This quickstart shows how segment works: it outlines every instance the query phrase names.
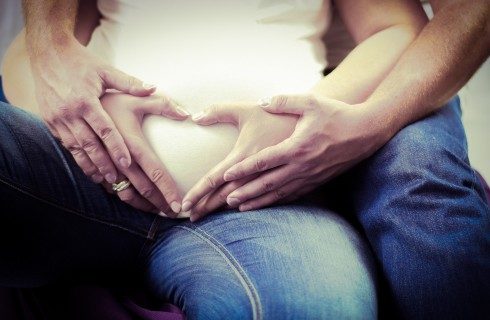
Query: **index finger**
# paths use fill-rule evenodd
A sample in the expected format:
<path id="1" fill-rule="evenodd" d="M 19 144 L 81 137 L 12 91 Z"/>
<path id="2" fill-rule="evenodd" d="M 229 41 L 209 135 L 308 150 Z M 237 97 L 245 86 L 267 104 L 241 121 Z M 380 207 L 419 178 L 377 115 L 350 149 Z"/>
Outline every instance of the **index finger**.
<path id="1" fill-rule="evenodd" d="M 233 181 L 247 176 L 265 171 L 290 162 L 295 155 L 291 153 L 292 148 L 288 138 L 278 144 L 273 146 L 267 147 L 236 164 L 224 172 L 224 181 Z"/>
<path id="2" fill-rule="evenodd" d="M 196 204 L 206 195 L 210 193 L 218 188 L 226 182 L 223 178 L 224 172 L 240 160 L 235 157 L 230 155 L 217 165 L 203 177 L 188 191 L 183 200 L 182 209 L 184 211 L 188 211 Z"/>
<path id="3" fill-rule="evenodd" d="M 99 100 L 95 99 L 94 101 L 91 101 L 89 107 L 83 116 L 85 120 L 105 145 L 109 154 L 116 165 L 120 168 L 128 168 L 131 162 L 131 156 L 123 138 L 116 127 L 114 123 L 107 113 L 103 109 Z"/>

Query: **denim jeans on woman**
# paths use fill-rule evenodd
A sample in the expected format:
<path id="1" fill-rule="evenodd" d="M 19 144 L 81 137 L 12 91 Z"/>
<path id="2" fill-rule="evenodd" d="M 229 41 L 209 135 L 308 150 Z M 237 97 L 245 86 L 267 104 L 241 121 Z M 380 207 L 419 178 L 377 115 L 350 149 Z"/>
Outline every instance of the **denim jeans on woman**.
<path id="1" fill-rule="evenodd" d="M 0 105 L 0 285 L 33 286 L 69 277 L 123 275 L 142 274 L 150 290 L 159 297 L 166 298 L 183 309 L 189 318 L 212 319 L 288 319 L 376 318 L 376 288 L 370 252 L 362 237 L 339 215 L 316 206 L 300 203 L 241 213 L 232 210 L 213 215 L 198 223 L 160 218 L 131 208 L 87 179 L 70 156 L 51 135 L 40 120 L 12 106 Z M 383 273 L 382 290 L 394 299 L 389 306 L 399 317 L 414 318 L 480 316 L 488 308 L 490 277 L 490 238 L 489 211 L 480 185 L 468 162 L 465 138 L 460 119 L 459 99 L 455 99 L 437 113 L 404 129 L 372 157 L 326 187 L 324 198 L 336 198 L 335 193 L 342 193 L 342 212 L 351 213 L 375 253 L 376 261 Z"/>

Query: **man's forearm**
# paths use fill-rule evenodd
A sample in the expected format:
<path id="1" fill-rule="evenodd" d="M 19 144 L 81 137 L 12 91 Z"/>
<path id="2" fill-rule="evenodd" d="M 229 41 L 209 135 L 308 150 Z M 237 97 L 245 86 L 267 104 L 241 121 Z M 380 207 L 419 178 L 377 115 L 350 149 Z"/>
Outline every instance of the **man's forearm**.
<path id="1" fill-rule="evenodd" d="M 74 39 L 74 31 L 78 5 L 78 0 L 47 0 L 43 1 L 37 0 L 23 0 L 23 8 L 26 27 L 26 43 L 27 49 L 31 58 L 48 52 L 50 48 L 64 46 L 62 45 Z"/>
<path id="2" fill-rule="evenodd" d="M 372 109 L 374 113 L 380 115 L 376 118 L 394 134 L 406 125 L 427 115 L 441 106 L 463 86 L 487 58 L 490 50 L 490 5 L 488 1 L 445 1 L 440 0 L 437 4 L 433 20 L 425 27 L 417 38 L 403 54 L 395 66 L 366 102 L 366 107 Z"/>

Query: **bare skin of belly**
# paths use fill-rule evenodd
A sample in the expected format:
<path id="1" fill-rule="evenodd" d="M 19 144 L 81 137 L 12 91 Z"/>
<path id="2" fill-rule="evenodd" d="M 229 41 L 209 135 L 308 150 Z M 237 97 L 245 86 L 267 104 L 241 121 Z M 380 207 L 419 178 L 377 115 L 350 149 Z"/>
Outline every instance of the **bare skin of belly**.
<path id="1" fill-rule="evenodd" d="M 143 131 L 149 143 L 176 182 L 182 194 L 186 192 L 205 174 L 226 157 L 233 147 L 238 137 L 238 131 L 230 124 L 219 124 L 203 127 L 195 124 L 189 120 L 182 122 L 176 121 L 160 116 L 147 116 L 143 122 Z M 35 95 L 35 87 L 25 43 L 25 30 L 22 30 L 10 46 L 3 60 L 2 73 L 3 86 L 5 94 L 11 104 L 41 117 Z M 272 115 L 264 111 L 253 111 L 261 113 L 260 122 L 266 123 L 267 133 L 260 135 L 257 145 L 267 146 L 276 144 L 289 136 L 294 129 L 296 122 L 296 117 Z M 83 45 L 87 45 L 94 30 L 98 25 L 100 17 L 96 7 L 96 0 L 81 2 L 75 33 L 76 38 Z M 103 98 L 101 104 L 110 103 L 122 107 L 131 100 L 120 94 L 116 102 L 114 98 L 109 99 Z"/>

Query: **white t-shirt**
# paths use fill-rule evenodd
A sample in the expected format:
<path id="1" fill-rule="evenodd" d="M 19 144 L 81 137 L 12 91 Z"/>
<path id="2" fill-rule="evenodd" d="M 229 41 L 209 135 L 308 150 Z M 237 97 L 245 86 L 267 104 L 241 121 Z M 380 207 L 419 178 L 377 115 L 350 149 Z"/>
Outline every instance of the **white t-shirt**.
<path id="1" fill-rule="evenodd" d="M 98 0 L 98 6 L 102 16 L 101 22 L 92 35 L 88 48 L 118 68 L 149 83 L 156 84 L 160 90 L 191 112 L 195 113 L 214 103 L 241 101 L 255 102 L 261 98 L 278 94 L 301 93 L 307 91 L 322 78 L 322 71 L 326 66 L 326 53 L 321 38 L 330 21 L 331 3 L 327 0 L 139 0 Z M 227 155 L 236 140 L 237 131 L 228 125 L 200 127 L 189 121 L 182 123 L 155 116 L 147 116 L 144 122 L 144 131 L 152 146 L 178 184 L 181 190 L 185 192 L 204 174 Z"/>

